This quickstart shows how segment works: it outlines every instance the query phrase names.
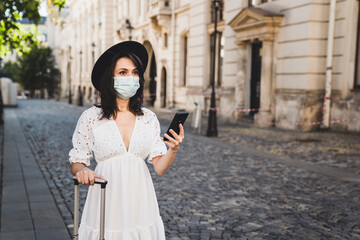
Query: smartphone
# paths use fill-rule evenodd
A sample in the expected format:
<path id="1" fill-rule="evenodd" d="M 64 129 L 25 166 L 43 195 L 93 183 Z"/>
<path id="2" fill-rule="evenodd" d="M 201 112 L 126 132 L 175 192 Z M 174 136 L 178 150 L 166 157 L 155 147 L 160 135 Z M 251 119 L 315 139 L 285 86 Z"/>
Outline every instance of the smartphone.
<path id="1" fill-rule="evenodd" d="M 170 129 L 174 130 L 178 135 L 180 132 L 179 124 L 181 123 L 184 127 L 184 124 L 189 114 L 188 112 L 177 112 L 173 118 L 171 123 L 166 133 L 171 137 L 173 137 L 174 136 L 170 133 Z M 164 135 L 164 141 L 169 141 Z"/>

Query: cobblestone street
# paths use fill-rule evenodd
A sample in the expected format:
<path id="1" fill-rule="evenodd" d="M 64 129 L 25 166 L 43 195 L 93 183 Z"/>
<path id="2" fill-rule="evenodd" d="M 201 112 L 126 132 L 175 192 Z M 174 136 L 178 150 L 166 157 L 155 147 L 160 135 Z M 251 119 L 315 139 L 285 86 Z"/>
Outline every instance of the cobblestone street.
<path id="1" fill-rule="evenodd" d="M 154 183 L 161 213 L 165 226 L 167 239 L 360 239 L 360 191 L 358 186 L 360 181 L 360 139 L 359 135 L 325 132 L 302 133 L 270 129 L 262 129 L 246 124 L 240 125 L 219 123 L 219 138 L 212 139 L 192 134 L 191 115 L 185 130 L 185 140 L 172 166 L 165 175 L 159 176 L 154 171 L 152 165 L 148 164 Z M 45 177 L 70 234 L 72 231 L 73 187 L 68 154 L 72 147 L 71 139 L 78 118 L 85 107 L 79 107 L 62 102 L 35 100 L 20 100 L 16 112 L 29 143 Z M 161 111 L 158 115 L 164 133 L 173 114 Z M 83 186 L 81 190 L 81 205 L 84 204 L 87 188 Z"/>

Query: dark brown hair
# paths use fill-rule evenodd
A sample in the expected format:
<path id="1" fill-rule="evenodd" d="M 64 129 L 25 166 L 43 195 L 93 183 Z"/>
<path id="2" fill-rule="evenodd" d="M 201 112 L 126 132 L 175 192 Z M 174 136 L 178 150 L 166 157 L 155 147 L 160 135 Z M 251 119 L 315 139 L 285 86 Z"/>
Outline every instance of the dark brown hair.
<path id="1" fill-rule="evenodd" d="M 117 112 L 119 110 L 116 103 L 116 98 L 117 96 L 114 87 L 114 79 L 113 81 L 114 74 L 114 70 L 118 59 L 125 57 L 129 58 L 134 64 L 139 72 L 139 80 L 140 86 L 135 95 L 130 98 L 129 107 L 130 112 L 136 115 L 140 115 L 140 116 L 144 114 L 142 110 L 143 99 L 144 79 L 143 75 L 145 70 L 139 58 L 135 54 L 127 52 L 120 52 L 114 56 L 110 64 L 107 68 L 101 80 L 100 95 L 101 99 L 101 103 L 100 107 L 102 108 L 102 114 L 101 119 L 105 117 L 105 118 L 110 119 L 110 117 L 116 118 Z"/>

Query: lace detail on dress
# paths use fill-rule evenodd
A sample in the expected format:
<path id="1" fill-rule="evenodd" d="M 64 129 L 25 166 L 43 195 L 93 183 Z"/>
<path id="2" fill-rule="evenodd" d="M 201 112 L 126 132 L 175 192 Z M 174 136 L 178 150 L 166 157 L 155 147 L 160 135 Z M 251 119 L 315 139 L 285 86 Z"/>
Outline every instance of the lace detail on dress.
<path id="1" fill-rule="evenodd" d="M 154 114 L 153 119 L 153 131 L 154 131 L 152 140 L 151 144 L 150 155 L 147 160 L 148 162 L 152 164 L 152 160 L 154 157 L 166 154 L 167 150 L 165 143 L 162 141 L 161 136 L 161 131 L 160 124 L 155 114 L 153 113 Z"/>
<path id="2" fill-rule="evenodd" d="M 161 139 L 160 135 L 161 131 L 159 122 L 155 114 L 151 111 L 149 109 L 143 108 L 144 116 L 136 116 L 136 123 L 133 132 L 129 148 L 127 152 L 118 129 L 114 120 L 104 118 L 100 121 L 101 115 L 101 109 L 94 106 L 84 111 L 78 121 L 73 137 L 73 149 L 69 152 L 70 162 L 81 162 L 89 165 L 92 157 L 94 157 L 97 162 L 102 162 L 115 156 L 119 156 L 127 153 L 132 154 L 144 160 L 147 159 L 149 163 L 152 163 L 152 158 L 157 156 L 166 154 L 167 150 L 165 143 Z"/>
<path id="3" fill-rule="evenodd" d="M 86 164 L 88 166 L 90 165 L 90 161 L 93 157 L 92 146 L 93 148 L 94 140 L 92 131 L 92 127 L 98 119 L 90 114 L 89 114 L 92 108 L 84 111 L 81 115 L 77 123 L 72 139 L 73 147 L 69 153 L 70 158 L 68 160 L 72 163 L 79 162 Z"/>

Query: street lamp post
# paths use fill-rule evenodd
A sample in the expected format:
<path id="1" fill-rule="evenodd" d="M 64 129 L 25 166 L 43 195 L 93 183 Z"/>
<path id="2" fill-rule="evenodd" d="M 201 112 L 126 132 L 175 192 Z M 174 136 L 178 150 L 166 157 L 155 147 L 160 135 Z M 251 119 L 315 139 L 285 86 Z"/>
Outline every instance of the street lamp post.
<path id="1" fill-rule="evenodd" d="M 126 24 L 127 24 L 126 28 L 128 29 L 129 33 L 129 40 L 133 39 L 132 38 L 132 30 L 134 29 L 129 20 L 130 19 L 126 19 Z"/>
<path id="2" fill-rule="evenodd" d="M 80 55 L 80 64 L 79 69 L 80 71 L 79 76 L 79 80 L 80 84 L 79 82 L 78 97 L 78 106 L 83 106 L 83 99 L 81 87 L 81 82 L 82 78 L 81 80 L 82 66 L 82 53 L 81 49 L 79 53 Z"/>
<path id="3" fill-rule="evenodd" d="M 71 63 L 72 57 L 70 56 L 68 64 L 67 72 L 69 83 L 69 89 L 68 93 L 69 93 L 68 103 L 71 104 L 72 104 L 71 85 Z"/>
<path id="4" fill-rule="evenodd" d="M 218 5 L 220 2 L 220 0 L 212 0 L 212 2 L 214 10 L 214 35 L 213 42 L 214 50 L 212 66 L 211 79 L 212 88 L 211 97 L 211 102 L 209 112 L 208 124 L 207 135 L 209 137 L 217 137 L 218 133 L 217 128 L 216 116 L 215 87 L 215 70 L 216 50 L 217 30 L 217 13 L 219 8 Z"/>

